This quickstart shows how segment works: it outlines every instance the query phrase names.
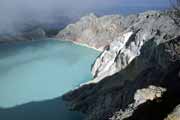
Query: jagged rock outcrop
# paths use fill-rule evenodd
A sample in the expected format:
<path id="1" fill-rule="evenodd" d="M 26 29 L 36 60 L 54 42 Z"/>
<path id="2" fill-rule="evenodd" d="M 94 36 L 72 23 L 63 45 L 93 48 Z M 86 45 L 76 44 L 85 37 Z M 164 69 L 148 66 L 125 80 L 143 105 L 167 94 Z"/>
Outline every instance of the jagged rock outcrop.
<path id="1" fill-rule="evenodd" d="M 98 81 L 107 76 L 112 75 L 117 72 L 125 68 L 133 59 L 141 54 L 140 50 L 144 44 L 148 41 L 155 40 L 157 44 L 160 44 L 169 40 L 174 37 L 174 38 L 180 35 L 180 29 L 171 17 L 167 15 L 163 15 L 166 13 L 151 12 L 147 12 L 139 15 L 134 23 L 127 29 L 131 32 L 129 32 L 121 33 L 124 34 L 117 38 L 115 38 L 113 42 L 109 45 L 108 49 L 104 51 L 101 55 L 96 61 L 92 69 L 92 73 L 95 78 L 95 81 Z"/>
<path id="2" fill-rule="evenodd" d="M 112 41 L 111 43 L 105 50 L 97 60 L 92 70 L 95 79 L 70 92 L 62 97 L 67 101 L 69 101 L 69 105 L 71 109 L 80 111 L 87 114 L 87 120 L 107 120 L 110 118 L 115 118 L 112 120 L 122 120 L 117 118 L 122 118 L 121 114 L 114 114 L 117 113 L 123 113 L 117 111 L 126 111 L 127 114 L 130 114 L 130 117 L 123 119 L 128 120 L 163 120 L 167 115 L 180 101 L 180 78 L 179 74 L 180 70 L 180 29 L 174 20 L 167 13 L 163 12 L 156 12 L 150 12 L 142 13 L 137 15 L 133 15 L 130 26 L 128 27 L 116 37 Z M 146 97 L 144 95 L 140 97 L 145 101 L 135 109 L 131 109 L 129 108 L 132 103 L 134 103 L 134 97 L 137 90 L 143 90 L 144 88 L 148 88 L 149 85 L 162 87 L 167 90 L 166 94 L 160 99 L 155 100 L 151 101 L 151 97 L 152 98 L 159 96 L 153 92 Z M 155 89 L 155 93 L 159 91 L 159 89 Z M 146 101 L 147 98 L 150 101 Z M 116 116 L 121 115 L 118 117 Z"/>
<path id="3" fill-rule="evenodd" d="M 140 105 L 147 102 L 148 100 L 152 101 L 156 99 L 161 98 L 164 93 L 165 91 L 166 93 L 166 89 L 161 87 L 151 86 L 147 87 L 149 88 L 144 88 L 136 91 L 135 95 L 134 96 L 134 102 L 127 107 L 129 108 L 127 108 L 123 111 L 121 110 L 115 113 L 111 119 L 112 120 L 122 120 L 129 117 L 133 115 L 133 113 L 138 107 Z"/>
<path id="4" fill-rule="evenodd" d="M 134 94 L 135 106 L 137 106 L 146 102 L 149 100 L 153 101 L 154 99 L 161 98 L 163 94 L 166 90 L 167 89 L 159 87 L 153 86 L 149 86 L 148 88 L 144 88 L 136 91 L 135 96 Z"/>
<path id="5" fill-rule="evenodd" d="M 169 114 L 167 118 L 163 120 L 180 120 L 180 105 L 178 105 L 173 111 L 173 112 Z"/>

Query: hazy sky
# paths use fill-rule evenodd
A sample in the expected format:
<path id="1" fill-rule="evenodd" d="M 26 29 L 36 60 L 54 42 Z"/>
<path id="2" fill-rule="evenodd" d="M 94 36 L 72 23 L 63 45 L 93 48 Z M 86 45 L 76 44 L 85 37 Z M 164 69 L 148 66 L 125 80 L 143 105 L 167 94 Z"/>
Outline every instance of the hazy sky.
<path id="1" fill-rule="evenodd" d="M 169 4 L 169 0 L 0 0 L 0 32 L 6 30 L 6 28 L 12 27 L 15 22 L 20 21 L 26 21 L 27 18 L 29 18 L 41 20 L 49 19 L 55 15 L 62 15 L 73 16 L 92 9 L 104 9 L 112 8 L 118 6 L 133 6 L 131 7 L 140 6 L 168 6 Z"/>

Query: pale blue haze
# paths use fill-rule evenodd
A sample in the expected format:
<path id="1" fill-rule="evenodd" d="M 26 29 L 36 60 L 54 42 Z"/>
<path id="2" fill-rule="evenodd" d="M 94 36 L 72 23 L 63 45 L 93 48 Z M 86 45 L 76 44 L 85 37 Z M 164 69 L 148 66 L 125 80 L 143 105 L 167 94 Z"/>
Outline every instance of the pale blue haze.
<path id="1" fill-rule="evenodd" d="M 55 23 L 59 25 L 58 23 L 64 24 L 68 24 L 61 18 L 65 17 L 68 21 L 69 20 L 79 19 L 80 16 L 84 16 L 90 12 L 102 14 L 124 14 L 124 11 L 126 14 L 133 13 L 142 12 L 148 10 L 152 10 L 163 9 L 167 8 L 171 6 L 169 1 L 176 1 L 174 0 L 0 0 L 0 16 L 1 14 L 0 21 L 0 33 L 8 32 L 9 33 L 13 33 L 18 31 L 16 30 L 21 30 L 24 26 L 24 24 L 27 25 L 35 23 L 52 24 L 56 24 Z"/>

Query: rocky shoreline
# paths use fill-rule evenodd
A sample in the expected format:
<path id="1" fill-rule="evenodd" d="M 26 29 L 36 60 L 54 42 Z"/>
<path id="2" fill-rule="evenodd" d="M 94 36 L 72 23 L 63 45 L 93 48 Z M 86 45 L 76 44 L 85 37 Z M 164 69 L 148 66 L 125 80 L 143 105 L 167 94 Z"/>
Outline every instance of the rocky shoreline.
<path id="1" fill-rule="evenodd" d="M 179 120 L 178 116 L 180 112 L 177 106 L 180 104 L 180 36 L 180 27 L 177 21 L 180 19 L 172 17 L 172 12 L 148 11 L 148 12 L 127 16 L 115 15 L 98 17 L 93 14 L 80 19 L 77 23 L 69 25 L 56 36 L 59 39 L 69 39 L 76 43 L 85 45 L 102 50 L 103 50 L 102 54 L 97 59 L 92 68 L 92 73 L 95 79 L 82 85 L 78 88 L 69 92 L 63 96 L 64 100 L 68 101 L 70 109 L 80 111 L 87 115 L 86 120 L 165 120 Z"/>
<path id="2" fill-rule="evenodd" d="M 74 44 L 82 46 L 93 49 L 94 50 L 101 52 L 103 52 L 103 50 L 90 46 L 87 44 L 80 43 L 75 41 L 70 40 L 60 39 L 55 37 L 56 40 L 61 41 L 68 41 L 73 43 Z"/>

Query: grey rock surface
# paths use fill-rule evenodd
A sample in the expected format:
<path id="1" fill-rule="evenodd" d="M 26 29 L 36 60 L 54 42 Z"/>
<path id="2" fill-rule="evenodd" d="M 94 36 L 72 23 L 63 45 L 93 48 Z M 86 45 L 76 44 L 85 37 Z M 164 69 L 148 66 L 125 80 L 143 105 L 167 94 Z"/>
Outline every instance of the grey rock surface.
<path id="1" fill-rule="evenodd" d="M 180 29 L 175 20 L 171 16 L 164 12 L 150 11 L 134 15 L 125 16 L 117 15 L 113 15 L 98 17 L 93 14 L 91 14 L 80 19 L 77 23 L 69 25 L 56 36 L 59 39 L 65 39 L 70 40 L 77 43 L 86 45 L 97 49 L 103 51 L 101 55 L 96 61 L 92 69 L 92 73 L 95 79 L 94 82 L 96 82 L 119 71 L 123 69 L 136 57 L 140 55 L 140 49 L 147 41 L 151 40 L 155 40 L 157 44 L 159 44 L 179 35 L 180 33 Z"/>
<path id="2" fill-rule="evenodd" d="M 140 105 L 147 102 L 148 100 L 152 101 L 156 99 L 161 98 L 162 96 L 166 91 L 166 89 L 161 87 L 151 86 L 151 85 L 147 88 L 145 88 L 137 90 L 134 96 L 134 102 L 127 106 L 129 107 L 127 108 L 123 111 L 124 110 L 121 110 L 115 113 L 111 119 L 112 120 L 122 120 L 127 118 L 133 115 L 133 113 L 138 107 Z"/>
<path id="3" fill-rule="evenodd" d="M 83 86 L 64 95 L 64 99 L 69 102 L 71 109 L 76 110 L 83 112 L 87 114 L 87 120 L 104 120 L 108 119 L 113 116 L 113 114 L 117 111 L 126 109 L 134 100 L 134 96 L 137 90 L 145 88 L 150 85 L 158 86 L 162 86 L 168 90 L 175 96 L 177 96 L 178 102 L 180 102 L 180 89 L 179 91 L 180 85 L 180 80 L 179 76 L 180 66 L 180 50 L 179 52 L 180 43 L 179 39 L 175 39 L 158 45 L 154 42 L 149 42 L 143 47 L 141 51 L 142 51 L 141 55 L 136 58 L 123 70 L 111 76 L 107 77 L 95 84 L 87 84 Z M 176 102 L 173 101 L 172 103 L 167 102 L 166 106 Z M 171 97 L 166 99 L 171 101 Z M 147 98 L 151 98 L 151 95 L 147 97 Z M 141 120 L 149 120 L 145 118 Z M 173 47 L 176 46 L 177 48 Z M 137 119 L 132 119 L 135 120 Z M 148 119 L 151 120 L 153 119 Z"/>
<path id="4" fill-rule="evenodd" d="M 115 118 L 112 120 L 120 120 L 122 113 L 118 111 L 125 111 L 129 118 L 123 119 L 128 120 L 163 120 L 168 113 L 168 111 L 173 103 L 173 106 L 180 102 L 180 80 L 179 76 L 180 68 L 180 28 L 170 16 L 164 12 L 159 12 L 151 11 L 136 15 L 128 16 L 122 18 L 132 21 L 127 23 L 121 32 L 110 42 L 108 46 L 97 60 L 92 70 L 95 79 L 68 93 L 63 96 L 64 100 L 68 101 L 71 109 L 80 111 L 87 114 L 86 120 L 107 120 L 111 118 Z M 153 98 L 158 98 L 159 94 L 162 89 L 157 89 L 148 91 L 149 95 L 145 96 L 144 91 L 139 97 L 135 92 L 139 90 L 144 90 L 144 88 L 148 88 L 149 85 L 165 88 L 167 91 L 166 95 L 162 97 L 162 100 L 152 101 Z M 138 108 L 131 109 L 132 102 L 140 100 Z M 155 118 L 147 117 L 150 116 L 157 116 Z M 140 102 L 143 105 L 139 105 Z M 159 114 L 160 112 L 164 114 Z M 114 114 L 119 113 L 121 114 Z"/>
<path id="5" fill-rule="evenodd" d="M 120 36 L 121 32 L 123 32 L 127 27 L 131 25 L 133 21 L 134 17 L 136 18 L 136 16 L 128 16 L 130 17 L 126 18 L 120 15 L 114 15 L 99 17 L 91 13 L 90 15 L 83 17 L 77 23 L 68 25 L 65 29 L 59 32 L 59 33 L 56 37 L 60 39 L 65 39 L 70 40 L 93 47 L 102 51 L 105 47 L 111 43 L 113 39 Z M 132 17 L 133 19 L 131 19 Z"/>
<path id="6" fill-rule="evenodd" d="M 148 41 L 153 41 L 154 39 L 157 44 L 160 44 L 167 41 L 180 35 L 180 29 L 171 17 L 167 15 L 164 14 L 166 13 L 155 12 L 151 11 L 153 12 L 148 12 L 140 14 L 139 14 L 137 18 L 135 17 L 131 19 L 134 19 L 133 24 L 123 33 L 118 37 L 115 38 L 110 44 L 107 50 L 104 51 L 101 55 L 96 61 L 92 69 L 92 73 L 96 81 L 98 81 L 105 77 L 112 75 L 117 72 L 123 69 L 135 58 L 141 54 L 140 50 L 144 44 Z"/>
<path id="7" fill-rule="evenodd" d="M 180 105 L 178 105 L 173 111 L 173 112 L 169 114 L 167 118 L 163 120 L 180 120 Z"/>
<path id="8" fill-rule="evenodd" d="M 154 99 L 161 98 L 164 92 L 166 92 L 166 89 L 161 87 L 151 86 L 147 87 L 149 88 L 144 88 L 136 91 L 135 96 L 134 94 L 135 106 L 137 106 L 146 102 L 149 100 L 153 101 Z"/>

